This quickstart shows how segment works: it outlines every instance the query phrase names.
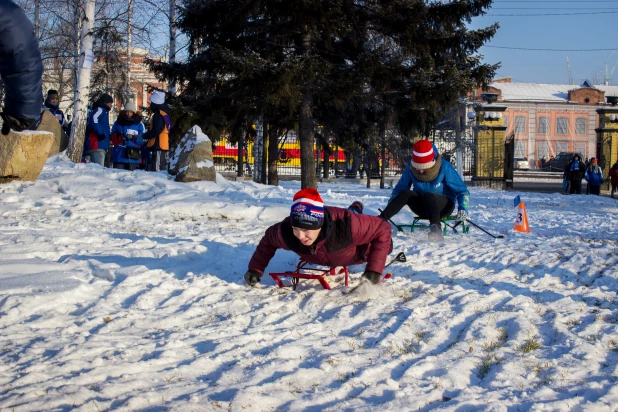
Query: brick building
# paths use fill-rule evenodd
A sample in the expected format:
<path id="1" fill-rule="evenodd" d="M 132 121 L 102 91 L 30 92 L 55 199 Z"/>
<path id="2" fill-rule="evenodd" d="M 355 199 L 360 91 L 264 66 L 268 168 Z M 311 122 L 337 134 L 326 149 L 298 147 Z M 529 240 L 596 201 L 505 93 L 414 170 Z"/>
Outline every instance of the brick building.
<path id="1" fill-rule="evenodd" d="M 532 83 L 512 83 L 510 78 L 496 80 L 491 83 L 488 92 L 498 93 L 498 104 L 507 107 L 503 114 L 507 137 L 514 134 L 515 144 L 515 156 L 528 158 L 532 168 L 539 167 L 540 159 L 544 156 L 549 159 L 561 152 L 581 152 L 586 159 L 597 155 L 597 129 L 601 123 L 597 109 L 608 107 L 607 96 L 618 96 L 618 86 L 610 86 L 594 85 L 587 81 L 580 85 L 538 84 Z M 483 91 L 477 90 L 476 95 L 480 96 Z"/>

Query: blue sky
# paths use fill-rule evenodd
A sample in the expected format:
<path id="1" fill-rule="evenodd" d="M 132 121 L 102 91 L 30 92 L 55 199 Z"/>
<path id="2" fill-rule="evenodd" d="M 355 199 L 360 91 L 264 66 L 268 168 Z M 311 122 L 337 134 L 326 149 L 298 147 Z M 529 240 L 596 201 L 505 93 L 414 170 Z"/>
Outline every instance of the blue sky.
<path id="1" fill-rule="evenodd" d="M 618 54 L 618 0 L 495 0 L 485 16 L 474 19 L 471 28 L 486 27 L 496 22 L 500 23 L 500 28 L 492 40 L 485 45 L 480 51 L 487 63 L 501 62 L 501 67 L 497 72 L 497 77 L 509 76 L 516 82 L 568 84 L 568 76 L 566 58 L 570 60 L 572 77 L 576 85 L 587 79 L 592 79 L 597 74 L 603 80 L 605 73 L 605 61 L 610 69 L 615 65 Z M 610 84 L 618 86 L 618 66 L 611 77 Z M 528 50 L 506 49 L 508 48 L 539 49 L 568 49 L 568 51 Z M 604 50 L 591 51 L 591 49 L 608 49 Z"/>

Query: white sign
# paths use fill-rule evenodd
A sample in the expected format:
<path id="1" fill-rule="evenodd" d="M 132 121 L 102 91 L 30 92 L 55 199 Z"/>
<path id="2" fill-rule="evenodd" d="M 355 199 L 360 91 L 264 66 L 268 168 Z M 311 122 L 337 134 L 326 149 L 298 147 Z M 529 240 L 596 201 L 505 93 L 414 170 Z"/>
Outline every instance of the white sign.
<path id="1" fill-rule="evenodd" d="M 93 67 L 94 59 L 94 55 L 92 50 L 86 49 L 84 52 L 84 60 L 82 64 L 82 67 L 87 69 L 91 69 Z"/>

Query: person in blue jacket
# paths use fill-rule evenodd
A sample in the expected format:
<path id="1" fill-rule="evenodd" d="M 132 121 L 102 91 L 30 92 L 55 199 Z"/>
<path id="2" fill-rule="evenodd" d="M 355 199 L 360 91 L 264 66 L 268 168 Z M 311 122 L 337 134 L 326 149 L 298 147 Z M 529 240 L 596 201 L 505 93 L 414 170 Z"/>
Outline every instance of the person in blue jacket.
<path id="1" fill-rule="evenodd" d="M 433 241 L 443 240 L 440 219 L 451 215 L 457 202 L 458 208 L 457 219 L 464 222 L 468 215 L 469 191 L 461 178 L 449 162 L 443 161 L 434 145 L 427 140 L 421 140 L 414 143 L 412 158 L 407 164 L 401 178 L 393 190 L 389 203 L 380 215 L 384 219 L 389 219 L 396 215 L 406 204 L 420 218 L 429 219 L 430 225 L 429 239 Z"/>
<path id="2" fill-rule="evenodd" d="M 590 163 L 585 173 L 584 177 L 587 182 L 590 189 L 590 195 L 600 195 L 600 186 L 604 181 L 603 173 L 601 169 L 598 165 L 597 159 L 593 157 L 590 161 Z"/>
<path id="3" fill-rule="evenodd" d="M 141 164 L 141 148 L 145 142 L 142 138 L 145 132 L 145 127 L 142 122 L 142 115 L 137 111 L 135 101 L 129 101 L 124 108 L 119 114 L 118 118 L 112 127 L 112 140 L 114 144 L 112 151 L 112 159 L 113 167 L 128 170 L 134 170 Z"/>
<path id="4" fill-rule="evenodd" d="M 53 89 L 49 89 L 44 103 L 44 107 L 56 118 L 62 127 L 66 130 L 67 122 L 66 118 L 63 111 L 59 107 L 60 100 L 59 99 L 59 92 Z"/>
<path id="5" fill-rule="evenodd" d="M 43 99 L 42 94 L 42 79 L 43 67 L 37 39 L 34 32 L 34 27 L 21 8 L 9 0 L 0 0 L 0 77 L 4 84 L 4 109 L 0 115 L 3 121 L 2 134 L 7 135 L 11 129 L 15 131 L 21 131 L 32 127 L 40 117 Z"/>
<path id="6" fill-rule="evenodd" d="M 92 111 L 88 117 L 84 150 L 84 157 L 89 156 L 91 162 L 104 166 L 105 158 L 110 142 L 109 112 L 113 104 L 113 98 L 109 94 L 103 93 L 94 104 Z"/>

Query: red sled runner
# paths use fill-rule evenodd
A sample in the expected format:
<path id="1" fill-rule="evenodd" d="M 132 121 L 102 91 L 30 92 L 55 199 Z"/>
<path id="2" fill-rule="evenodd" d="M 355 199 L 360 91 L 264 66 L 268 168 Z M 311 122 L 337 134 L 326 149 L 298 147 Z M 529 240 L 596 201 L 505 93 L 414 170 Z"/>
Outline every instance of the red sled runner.
<path id="1" fill-rule="evenodd" d="M 269 274 L 281 289 L 287 286 L 281 280 L 282 277 L 289 277 L 291 278 L 293 290 L 295 290 L 301 279 L 309 279 L 318 280 L 324 289 L 331 290 L 331 288 L 324 276 L 330 275 L 330 276 L 344 273 L 345 279 L 345 286 L 349 286 L 349 272 L 346 266 L 342 266 L 337 272 L 337 267 L 333 267 L 329 269 L 323 269 L 306 267 L 308 262 L 300 260 L 295 271 L 291 272 L 269 273 Z"/>
<path id="2" fill-rule="evenodd" d="M 300 260 L 295 271 L 291 272 L 269 273 L 269 274 L 281 289 L 287 286 L 281 280 L 282 277 L 290 277 L 292 280 L 292 286 L 294 291 L 300 282 L 300 279 L 307 279 L 318 280 L 324 289 L 331 290 L 331 288 L 325 277 L 341 274 L 344 274 L 345 278 L 345 287 L 349 286 L 349 272 L 346 266 L 342 266 L 337 272 L 337 267 L 332 267 L 328 269 L 323 269 L 306 267 L 308 262 Z M 392 261 L 385 266 L 385 268 L 396 262 L 406 262 L 406 258 L 404 253 L 400 252 Z M 393 275 L 390 273 L 386 273 L 382 279 L 390 279 Z"/>

